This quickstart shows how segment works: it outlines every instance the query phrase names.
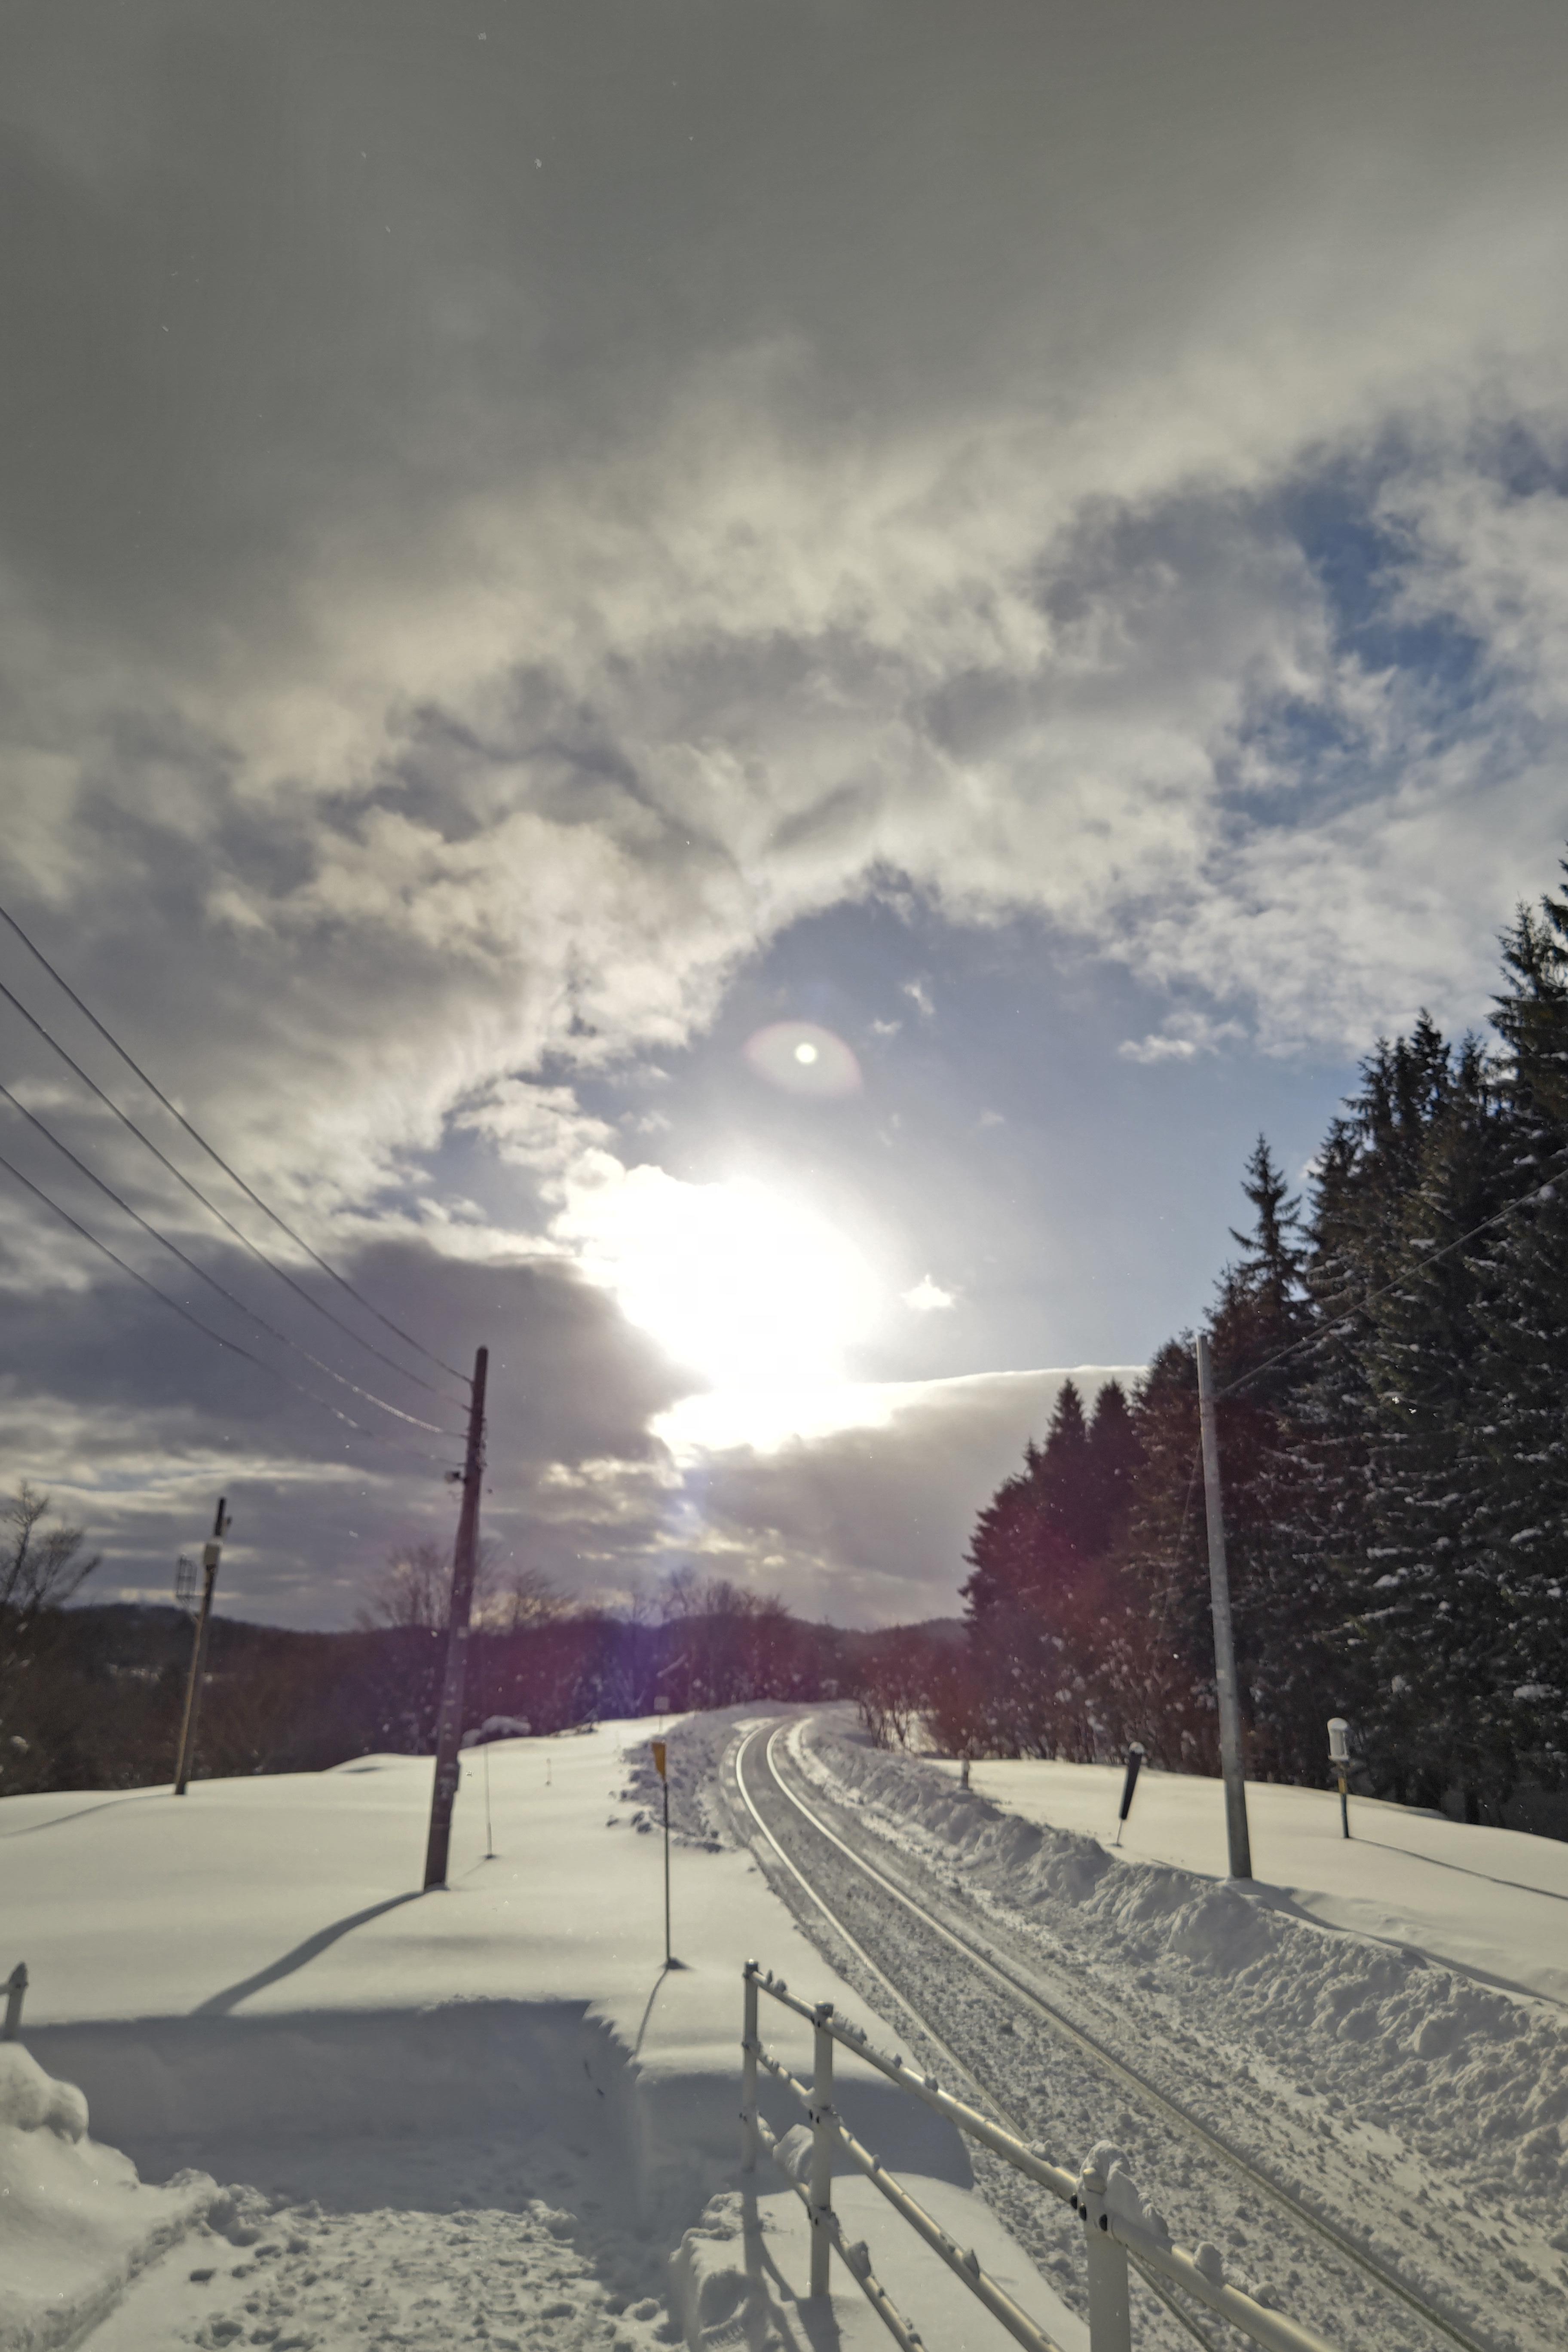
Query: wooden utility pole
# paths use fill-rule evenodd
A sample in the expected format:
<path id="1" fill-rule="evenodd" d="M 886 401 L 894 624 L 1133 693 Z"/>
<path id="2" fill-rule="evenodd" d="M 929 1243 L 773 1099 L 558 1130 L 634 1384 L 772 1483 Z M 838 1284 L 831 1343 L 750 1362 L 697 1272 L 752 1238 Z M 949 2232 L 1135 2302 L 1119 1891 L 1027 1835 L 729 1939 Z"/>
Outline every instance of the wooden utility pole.
<path id="1" fill-rule="evenodd" d="M 216 1579 L 221 1555 L 222 1539 L 231 1524 L 226 1513 L 226 1497 L 220 1497 L 215 1517 L 213 1535 L 203 1549 L 204 1584 L 195 1634 L 173 1793 L 184 1796 L 195 1759 L 196 1741 Z"/>
<path id="2" fill-rule="evenodd" d="M 484 1414 L 489 1350 L 481 1346 L 476 1353 L 462 1486 L 462 1499 L 456 1541 L 445 1672 L 438 1720 L 432 1801 L 424 1880 L 425 1889 L 446 1885 L 452 1810 L 460 1774 L 460 1747 L 469 1622 L 478 1550 L 480 1487 L 484 1466 Z"/>
<path id="3" fill-rule="evenodd" d="M 1200 1333 L 1196 1341 L 1200 1419 L 1221 1748 L 1227 1834 L 1229 1875 L 1236 1880 L 1252 1878 L 1241 1726 L 1226 1559 L 1211 1359 L 1207 1338 Z"/>

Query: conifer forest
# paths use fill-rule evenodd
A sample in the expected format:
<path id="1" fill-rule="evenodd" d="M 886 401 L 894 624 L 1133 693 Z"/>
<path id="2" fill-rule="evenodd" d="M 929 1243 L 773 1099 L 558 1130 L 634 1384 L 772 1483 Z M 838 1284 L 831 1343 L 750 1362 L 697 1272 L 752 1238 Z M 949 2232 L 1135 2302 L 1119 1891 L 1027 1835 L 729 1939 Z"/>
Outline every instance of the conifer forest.
<path id="1" fill-rule="evenodd" d="M 1227 1542 L 1250 1770 L 1260 1777 L 1318 1782 L 1330 1714 L 1350 1718 L 1367 1785 L 1401 1801 L 1436 1805 L 1453 1790 L 1469 1820 L 1496 1818 L 1517 1787 L 1563 1787 L 1568 1727 L 1568 896 L 1547 896 L 1505 933 L 1493 1039 L 1445 1037 L 1426 1016 L 1367 1055 L 1296 1197 L 1261 1136 L 1244 1172 L 1251 1217 L 1219 1279 L 1211 1320 Z M 1068 1383 L 1047 1430 L 981 1515 L 969 1556 L 966 1660 L 949 1675 L 941 1716 L 952 1744 L 984 1752 L 1092 1759 L 1138 1738 L 1165 1767 L 1214 1769 L 1218 1756 L 1194 1337 L 1183 1332 L 1158 1349 L 1133 1397 L 1111 1381 L 1089 1403 Z"/>

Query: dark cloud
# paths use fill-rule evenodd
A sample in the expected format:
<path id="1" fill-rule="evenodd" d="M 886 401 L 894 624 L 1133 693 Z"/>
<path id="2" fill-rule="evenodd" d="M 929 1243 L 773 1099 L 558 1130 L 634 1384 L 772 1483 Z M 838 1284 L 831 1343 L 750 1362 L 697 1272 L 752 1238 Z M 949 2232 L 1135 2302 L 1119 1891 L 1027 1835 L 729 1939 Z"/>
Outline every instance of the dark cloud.
<path id="1" fill-rule="evenodd" d="M 716 1460 L 703 1495 L 647 1434 L 679 1382 L 553 1249 L 644 1152 L 680 1183 L 761 1158 L 882 1245 L 892 1300 L 929 1272 L 961 1301 L 914 1338 L 891 1312 L 864 1349 L 879 1374 L 1037 1360 L 1159 1333 L 1150 1274 L 1200 1304 L 1190 1206 L 1156 1235 L 1152 1188 L 1209 1184 L 1215 1123 L 1305 1115 L 1257 1068 L 1226 1097 L 1198 1076 L 1253 1051 L 1329 1073 L 1424 1001 L 1458 1024 L 1484 1010 L 1496 923 L 1550 871 L 1568 717 L 1558 681 L 1566 557 L 1561 8 L 1150 8 L 695 0 L 480 7 L 477 0 L 93 0 L 1 24 L 0 742 L 7 802 L 0 894 L 247 1175 L 447 1350 L 496 1349 L 496 1517 L 576 1582 L 606 1586 L 697 1541 L 860 1613 L 941 1590 L 973 1497 L 998 1463 L 984 1409 L 956 1390 L 791 1455 Z M 250 1482 L 243 1572 L 268 1610 L 337 1609 L 363 1559 L 447 1500 L 355 1452 L 9 1203 L 8 1425 L 16 1470 L 70 1489 L 131 1572 L 160 1556 L 216 1475 Z M 830 1026 L 865 1065 L 864 1121 L 826 1132 L 744 1108 L 724 1061 L 723 1009 L 790 940 L 826 958 L 747 1016 Z M 202 1252 L 212 1228 L 1 1007 L 4 1068 L 144 1211 Z M 6 936 L 0 968 L 137 1115 L 163 1119 Z M 858 946 L 893 908 L 921 938 L 922 1013 L 874 987 Z M 960 925 L 1016 950 L 1011 1015 L 954 986 Z M 658 1057 L 679 1073 L 658 1127 L 616 1129 L 595 1106 Z M 1094 1222 L 1133 1169 L 1142 1257 Z M 1029 1031 L 1089 1037 L 1070 1101 Z M 1008 1148 L 981 1160 L 968 1084 L 980 1068 Z"/>
<path id="2" fill-rule="evenodd" d="M 456 1508 L 444 1474 L 462 1460 L 463 1398 L 458 1387 L 315 1276 L 300 1277 L 351 1325 L 442 1391 L 439 1400 L 371 1358 L 234 1253 L 206 1261 L 226 1284 L 353 1381 L 455 1434 L 439 1436 L 392 1418 L 277 1347 L 176 1269 L 157 1268 L 158 1285 L 206 1322 L 315 1392 L 315 1403 L 200 1335 L 132 1284 L 65 1263 L 60 1279 L 9 1288 L 0 1337 L 0 1445 L 7 1479 L 50 1486 L 107 1558 L 93 1591 L 162 1589 L 176 1551 L 199 1540 L 211 1487 L 226 1490 L 241 1526 L 230 1581 L 230 1607 L 308 1622 L 333 1622 L 399 1534 L 448 1535 Z M 355 1286 L 461 1368 L 479 1339 L 490 1347 L 490 1440 L 486 1515 L 505 1540 L 525 1542 L 542 1475 L 595 1466 L 597 1477 L 646 1478 L 663 1460 L 647 1423 L 689 1387 L 621 1318 L 611 1299 L 560 1262 L 472 1263 L 408 1242 L 374 1247 L 353 1264 Z M 577 1545 L 554 1543 L 552 1563 L 571 1569 Z M 361 1425 L 355 1432 L 332 1416 L 333 1405 Z M 594 1581 L 572 1567 L 569 1588 Z"/>

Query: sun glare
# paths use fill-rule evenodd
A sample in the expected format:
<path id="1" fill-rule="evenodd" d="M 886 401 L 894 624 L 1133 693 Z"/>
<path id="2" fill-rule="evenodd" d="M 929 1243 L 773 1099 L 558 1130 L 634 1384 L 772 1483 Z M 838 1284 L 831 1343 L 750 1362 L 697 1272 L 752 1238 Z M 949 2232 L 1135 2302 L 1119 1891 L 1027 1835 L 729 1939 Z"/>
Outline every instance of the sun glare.
<path id="1" fill-rule="evenodd" d="M 748 1178 L 693 1186 L 648 1166 L 637 1170 L 578 1219 L 590 1270 L 614 1290 L 627 1318 L 650 1334 L 673 1357 L 721 1388 L 760 1390 L 808 1387 L 843 1381 L 845 1349 L 868 1327 L 875 1303 L 870 1271 L 858 1250 L 827 1222 L 803 1205 Z"/>

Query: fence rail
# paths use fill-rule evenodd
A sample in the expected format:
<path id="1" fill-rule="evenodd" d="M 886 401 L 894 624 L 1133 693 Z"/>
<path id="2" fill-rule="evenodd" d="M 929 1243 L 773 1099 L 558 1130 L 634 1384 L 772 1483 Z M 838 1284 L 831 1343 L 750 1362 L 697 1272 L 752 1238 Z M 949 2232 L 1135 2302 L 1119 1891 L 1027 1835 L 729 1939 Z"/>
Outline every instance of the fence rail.
<path id="1" fill-rule="evenodd" d="M 807 2003 L 753 1960 L 743 1967 L 742 2094 L 742 2170 L 753 2171 L 760 2152 L 773 2157 L 806 2208 L 811 2226 L 810 2294 L 827 2294 L 831 2252 L 836 2249 L 905 2352 L 922 2342 L 875 2278 L 864 2242 L 847 2246 L 830 2201 L 834 2152 L 844 2155 L 1027 2352 L 1059 2352 L 1059 2347 L 983 2268 L 974 2251 L 962 2248 L 844 2125 L 833 2105 L 835 2045 L 841 2045 L 1072 2209 L 1083 2222 L 1091 2352 L 1131 2352 L 1130 2264 L 1140 2270 L 1162 2302 L 1172 2303 L 1166 2288 L 1175 2286 L 1269 2352 L 1331 2352 L 1323 2340 L 1225 2282 L 1219 2259 L 1206 2245 L 1194 2255 L 1175 2245 L 1158 2210 L 1143 2201 L 1120 2149 L 1101 2142 L 1074 2175 L 895 2056 L 876 2049 L 863 2032 L 837 2017 L 832 2003 Z M 780 2155 L 781 2143 L 758 2113 L 759 2073 L 779 2082 L 802 2105 L 813 2134 L 808 2179 L 803 2183 Z M 813 2028 L 814 2075 L 809 2088 L 762 2044 L 759 1996 L 764 1994 Z"/>

